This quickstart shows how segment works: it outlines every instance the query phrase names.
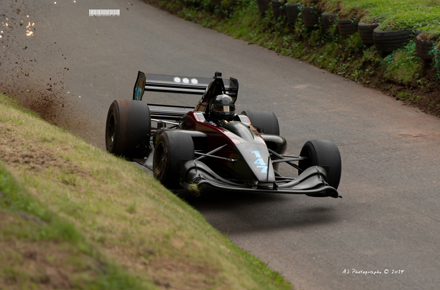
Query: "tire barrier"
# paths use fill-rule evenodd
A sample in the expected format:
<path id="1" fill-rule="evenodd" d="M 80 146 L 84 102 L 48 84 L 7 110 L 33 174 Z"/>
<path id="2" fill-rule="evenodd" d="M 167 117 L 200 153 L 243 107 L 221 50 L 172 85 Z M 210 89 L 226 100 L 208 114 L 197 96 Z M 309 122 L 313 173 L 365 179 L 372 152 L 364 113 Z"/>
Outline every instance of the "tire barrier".
<path id="1" fill-rule="evenodd" d="M 324 33 L 336 22 L 337 18 L 337 14 L 322 14 L 321 17 L 321 26 L 322 30 Z"/>
<path id="2" fill-rule="evenodd" d="M 356 24 L 354 20 L 350 19 L 341 19 L 343 20 L 338 20 L 338 31 L 342 38 L 346 38 L 352 34 L 356 32 Z"/>
<path id="3" fill-rule="evenodd" d="M 272 3 L 273 15 L 275 20 L 277 20 L 280 16 L 284 14 L 282 10 L 283 3 L 277 0 L 272 0 L 271 3 Z"/>
<path id="4" fill-rule="evenodd" d="M 286 8 L 286 14 L 288 23 L 293 27 L 298 17 L 298 15 L 300 12 L 300 4 L 288 4 Z"/>
<path id="5" fill-rule="evenodd" d="M 379 52 L 384 53 L 389 53 L 399 48 L 407 43 L 413 34 L 413 30 L 407 30 L 385 31 L 381 31 L 377 27 L 373 32 L 374 45 Z"/>
<path id="6" fill-rule="evenodd" d="M 373 33 L 374 29 L 378 27 L 378 24 L 369 24 L 361 23 L 362 22 L 358 23 L 358 32 L 363 43 L 363 44 L 368 45 L 372 45 L 374 44 Z"/>
<path id="7" fill-rule="evenodd" d="M 319 22 L 319 16 L 317 11 L 315 7 L 303 7 L 302 10 L 302 15 L 305 27 L 308 28 L 315 28 L 316 24 L 317 26 Z"/>
<path id="8" fill-rule="evenodd" d="M 425 60 L 432 60 L 433 58 L 432 50 L 433 50 L 434 45 L 432 41 L 424 40 L 418 36 L 413 40 L 415 40 L 416 48 L 416 52 L 419 57 Z"/>

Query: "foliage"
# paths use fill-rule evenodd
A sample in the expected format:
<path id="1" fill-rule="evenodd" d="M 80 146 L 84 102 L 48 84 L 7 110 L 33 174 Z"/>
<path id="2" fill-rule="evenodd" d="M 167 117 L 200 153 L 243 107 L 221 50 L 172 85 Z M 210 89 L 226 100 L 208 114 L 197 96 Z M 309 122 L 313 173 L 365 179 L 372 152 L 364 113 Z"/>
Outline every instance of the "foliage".
<path id="1" fill-rule="evenodd" d="M 414 82 L 420 78 L 419 74 L 422 70 L 423 66 L 423 61 L 417 56 L 414 41 L 410 41 L 407 45 L 401 48 L 396 50 L 392 53 L 385 57 L 381 64 L 385 66 L 384 77 L 392 81 L 397 83 L 401 83 L 405 85 L 416 85 Z"/>
<path id="2" fill-rule="evenodd" d="M 414 0 L 354 0 L 350 1 L 330 0 L 326 0 L 326 7 L 330 10 L 338 8 L 340 14 L 349 14 L 354 11 L 362 11 L 364 14 L 360 20 L 365 23 L 380 23 L 380 29 L 386 31 L 404 29 L 420 29 L 424 31 L 428 31 L 436 32 L 440 31 L 440 6 L 438 1 Z"/>

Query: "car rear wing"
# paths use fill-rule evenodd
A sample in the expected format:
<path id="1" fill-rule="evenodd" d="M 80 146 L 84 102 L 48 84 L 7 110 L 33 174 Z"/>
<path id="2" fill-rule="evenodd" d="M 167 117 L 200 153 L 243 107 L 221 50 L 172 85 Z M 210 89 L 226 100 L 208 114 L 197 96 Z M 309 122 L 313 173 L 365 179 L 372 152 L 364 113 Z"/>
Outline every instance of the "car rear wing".
<path id="1" fill-rule="evenodd" d="M 211 82 L 215 79 L 221 78 L 221 73 L 217 72 L 215 73 L 214 78 L 204 77 L 194 77 L 171 75 L 150 74 L 146 74 L 138 70 L 138 74 L 134 88 L 133 95 L 133 100 L 142 100 L 145 91 L 149 91 L 165 93 L 191 94 L 198 95 L 203 95 Z M 228 79 L 223 79 L 225 93 L 236 99 L 238 92 L 238 81 L 233 78 Z"/>

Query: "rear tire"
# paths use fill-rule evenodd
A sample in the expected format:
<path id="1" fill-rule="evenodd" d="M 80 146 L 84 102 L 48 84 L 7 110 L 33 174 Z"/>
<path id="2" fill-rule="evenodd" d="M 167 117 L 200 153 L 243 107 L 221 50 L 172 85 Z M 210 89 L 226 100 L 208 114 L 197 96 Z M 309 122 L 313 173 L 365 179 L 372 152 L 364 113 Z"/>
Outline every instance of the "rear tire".
<path id="1" fill-rule="evenodd" d="M 132 100 L 115 100 L 111 105 L 109 109 L 106 124 L 106 134 L 105 132 L 106 147 L 107 151 L 117 156 L 121 156 L 129 159 L 146 157 L 149 153 L 149 149 L 151 125 L 150 113 L 148 105 L 144 102 Z"/>
<path id="2" fill-rule="evenodd" d="M 180 176 L 180 168 L 182 160 L 194 160 L 194 144 L 191 136 L 187 134 L 177 131 L 165 131 L 158 136 L 155 148 L 153 162 L 153 171 L 154 177 L 160 181 L 165 186 L 169 188 L 178 188 L 180 184 L 179 180 Z"/>
<path id="3" fill-rule="evenodd" d="M 278 120 L 276 116 L 273 112 L 263 111 L 243 111 L 241 114 L 247 115 L 251 122 L 251 125 L 259 131 L 261 131 L 265 134 L 280 135 L 280 132 Z"/>
<path id="4" fill-rule="evenodd" d="M 308 159 L 299 161 L 299 167 L 304 170 L 312 166 L 321 166 L 326 168 L 327 172 L 327 181 L 329 185 L 337 189 L 339 185 L 341 176 L 341 158 L 339 150 L 336 144 L 330 141 L 322 140 L 313 140 L 305 143 L 301 151 L 300 156 L 303 157 L 308 157 Z"/>

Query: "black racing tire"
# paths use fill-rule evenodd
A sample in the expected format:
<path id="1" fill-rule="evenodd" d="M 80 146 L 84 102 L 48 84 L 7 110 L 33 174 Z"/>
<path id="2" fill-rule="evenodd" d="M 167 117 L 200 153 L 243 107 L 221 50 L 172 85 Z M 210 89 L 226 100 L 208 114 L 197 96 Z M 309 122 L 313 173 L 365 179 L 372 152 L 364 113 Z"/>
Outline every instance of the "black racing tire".
<path id="1" fill-rule="evenodd" d="M 176 131 L 164 131 L 159 136 L 156 143 L 153 160 L 153 176 L 157 179 L 165 186 L 171 189 L 178 188 L 180 184 L 179 180 L 181 161 L 186 160 L 194 160 L 194 144 L 191 136 L 182 132 Z"/>
<path id="2" fill-rule="evenodd" d="M 342 165 L 341 167 L 341 158 L 339 150 L 336 144 L 330 141 L 322 140 L 313 140 L 305 143 L 301 151 L 300 156 L 303 157 L 308 157 L 308 159 L 299 161 L 299 167 L 304 170 L 312 166 L 321 166 L 327 169 L 327 180 L 328 184 L 336 189 L 338 188 L 340 182 Z"/>
<path id="3" fill-rule="evenodd" d="M 115 100 L 111 105 L 108 112 L 106 123 L 106 129 L 105 138 L 107 151 L 114 155 L 124 157 L 128 159 L 144 158 L 148 155 L 150 148 L 151 121 L 149 108 L 147 104 L 141 101 L 131 100 Z"/>
<path id="4" fill-rule="evenodd" d="M 253 111 L 247 110 L 249 111 L 243 111 L 241 114 L 247 115 L 251 122 L 251 125 L 255 128 L 260 132 L 266 134 L 276 135 L 280 135 L 280 132 L 278 120 L 276 116 L 273 112 L 265 111 Z"/>

